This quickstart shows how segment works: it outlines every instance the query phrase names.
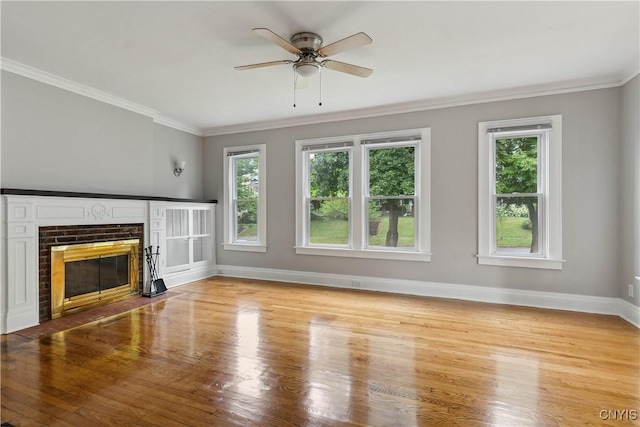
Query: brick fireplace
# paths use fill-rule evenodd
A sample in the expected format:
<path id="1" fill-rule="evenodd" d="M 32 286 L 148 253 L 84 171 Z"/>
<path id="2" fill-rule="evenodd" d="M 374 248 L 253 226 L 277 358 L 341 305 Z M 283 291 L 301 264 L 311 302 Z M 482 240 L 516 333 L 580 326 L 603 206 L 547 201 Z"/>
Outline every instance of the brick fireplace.
<path id="1" fill-rule="evenodd" d="M 39 227 L 38 236 L 39 264 L 38 268 L 39 318 L 40 322 L 51 319 L 51 284 L 52 280 L 51 261 L 51 248 L 61 245 L 74 245 L 88 243 L 121 241 L 131 239 L 136 239 L 140 242 L 144 242 L 144 224 L 116 224 L 94 225 L 50 226 Z M 142 251 L 138 251 L 138 277 L 143 278 L 143 262 Z"/>

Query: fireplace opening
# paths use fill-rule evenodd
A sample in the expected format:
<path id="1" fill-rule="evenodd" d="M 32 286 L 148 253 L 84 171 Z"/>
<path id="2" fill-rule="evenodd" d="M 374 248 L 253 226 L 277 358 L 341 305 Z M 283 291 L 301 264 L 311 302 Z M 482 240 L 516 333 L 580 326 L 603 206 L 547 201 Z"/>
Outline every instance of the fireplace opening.
<path id="1" fill-rule="evenodd" d="M 99 292 L 128 284 L 129 278 L 129 257 L 126 255 L 119 255 L 65 263 L 65 298 L 72 298 L 81 295 L 94 292 Z"/>
<path id="2" fill-rule="evenodd" d="M 139 271 L 138 267 L 139 253 L 139 239 L 134 239 L 117 241 L 55 246 L 51 248 L 51 268 L 52 272 L 51 291 L 51 317 L 56 318 L 64 315 L 129 297 L 138 293 Z"/>

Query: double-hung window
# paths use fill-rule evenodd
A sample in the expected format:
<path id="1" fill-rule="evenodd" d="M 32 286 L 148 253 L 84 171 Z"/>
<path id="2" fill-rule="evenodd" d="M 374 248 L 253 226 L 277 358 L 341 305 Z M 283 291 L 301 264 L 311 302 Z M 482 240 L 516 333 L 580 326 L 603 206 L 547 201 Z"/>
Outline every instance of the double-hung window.
<path id="1" fill-rule="evenodd" d="M 365 172 L 364 192 L 366 213 L 369 220 L 369 229 L 367 234 L 366 245 L 367 249 L 376 249 L 403 248 L 417 251 L 416 238 L 419 234 L 419 221 L 415 220 L 421 206 L 417 205 L 416 180 L 419 176 L 415 171 L 420 171 L 416 154 L 419 150 L 418 142 L 422 137 L 418 135 L 400 138 L 395 142 L 389 142 L 385 140 L 364 140 Z M 380 233 L 380 228 L 385 219 L 385 232 Z"/>
<path id="2" fill-rule="evenodd" d="M 429 244 L 429 128 L 395 132 L 296 141 L 297 205 L 296 253 L 303 254 L 428 261 L 430 257 Z"/>
<path id="3" fill-rule="evenodd" d="M 479 123 L 479 264 L 537 268 L 561 269 L 562 263 L 561 208 L 561 115 Z"/>
<path id="4" fill-rule="evenodd" d="M 223 245 L 225 250 L 236 250 L 260 252 L 266 252 L 266 148 L 265 144 L 224 148 L 224 241 Z"/>
<path id="5" fill-rule="evenodd" d="M 306 243 L 310 246 L 339 247 L 345 248 L 350 246 L 350 220 L 352 207 L 351 174 L 352 142 L 339 142 L 317 146 L 308 146 L 304 148 L 305 177 L 305 215 L 309 220 L 305 228 Z"/>

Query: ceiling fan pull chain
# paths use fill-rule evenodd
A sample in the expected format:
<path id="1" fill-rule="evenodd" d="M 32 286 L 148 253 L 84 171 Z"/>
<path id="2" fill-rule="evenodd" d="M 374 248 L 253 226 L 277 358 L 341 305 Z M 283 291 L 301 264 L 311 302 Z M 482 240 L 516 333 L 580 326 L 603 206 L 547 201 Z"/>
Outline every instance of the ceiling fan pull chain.
<path id="1" fill-rule="evenodd" d="M 319 68 L 319 106 L 322 106 L 322 68 Z"/>
<path id="2" fill-rule="evenodd" d="M 297 74 L 294 69 L 293 76 L 294 76 L 293 83 L 293 106 L 295 109 L 296 105 L 296 88 L 297 78 Z"/>

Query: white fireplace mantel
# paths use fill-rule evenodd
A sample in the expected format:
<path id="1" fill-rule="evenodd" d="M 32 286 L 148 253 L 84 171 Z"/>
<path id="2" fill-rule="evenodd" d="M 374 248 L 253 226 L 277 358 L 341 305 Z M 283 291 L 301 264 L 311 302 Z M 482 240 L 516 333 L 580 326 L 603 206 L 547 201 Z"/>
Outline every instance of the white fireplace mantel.
<path id="1" fill-rule="evenodd" d="M 188 200 L 180 201 L 155 198 L 144 199 L 108 198 L 103 195 L 96 198 L 25 194 L 3 194 L 2 199 L 2 247 L 0 253 L 2 268 L 0 291 L 0 334 L 9 333 L 39 324 L 38 257 L 38 228 L 43 226 L 129 224 L 136 223 L 144 224 L 144 247 L 151 245 L 163 247 L 165 212 L 166 208 L 176 204 L 198 202 Z M 182 278 L 178 275 L 168 282 L 173 286 L 200 278 L 208 277 L 215 274 L 215 257 L 210 264 L 196 272 L 190 272 Z M 213 210 L 215 201 L 199 201 Z M 148 271 L 144 269 L 144 284 L 148 279 Z"/>

